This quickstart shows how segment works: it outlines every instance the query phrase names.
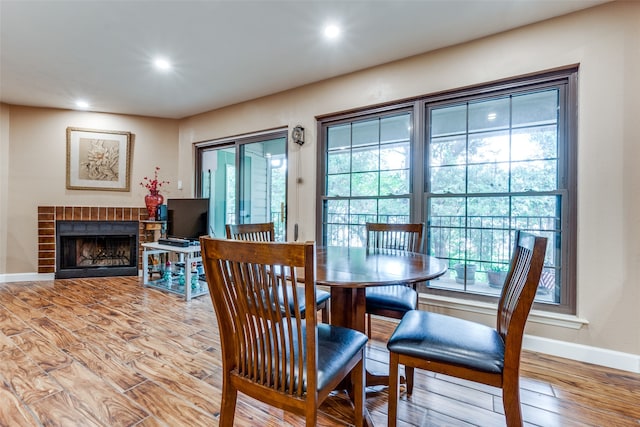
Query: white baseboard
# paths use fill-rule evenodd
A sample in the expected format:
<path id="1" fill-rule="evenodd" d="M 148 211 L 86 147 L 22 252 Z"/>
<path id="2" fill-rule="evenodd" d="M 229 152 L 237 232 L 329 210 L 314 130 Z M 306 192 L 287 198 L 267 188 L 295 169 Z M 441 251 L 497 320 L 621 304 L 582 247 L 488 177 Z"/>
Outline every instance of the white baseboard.
<path id="1" fill-rule="evenodd" d="M 0 283 L 18 282 L 33 281 L 55 280 L 55 273 L 14 273 L 12 274 L 0 274 Z M 141 277 L 142 275 L 142 270 L 138 270 L 138 276 Z"/>
<path id="2" fill-rule="evenodd" d="M 640 355 L 622 352 L 601 348 L 529 335 L 524 335 L 523 348 L 537 352 L 578 361 L 627 371 L 640 374 Z M 423 309 L 448 314 L 448 310 L 454 310 L 479 314 L 495 316 L 496 310 L 496 304 L 448 297 L 436 295 L 421 295 L 420 303 Z M 584 326 L 590 324 L 588 320 L 576 316 L 532 310 L 527 322 L 537 323 L 577 330 Z"/>
<path id="3" fill-rule="evenodd" d="M 54 280 L 54 273 L 14 273 L 12 274 L 0 274 L 0 283 L 16 282 L 35 281 Z"/>
<path id="4" fill-rule="evenodd" d="M 623 370 L 635 373 L 640 373 L 640 355 L 631 354 L 607 349 L 589 346 L 534 336 L 525 335 L 523 341 L 523 348 L 528 350 L 587 363 Z"/>

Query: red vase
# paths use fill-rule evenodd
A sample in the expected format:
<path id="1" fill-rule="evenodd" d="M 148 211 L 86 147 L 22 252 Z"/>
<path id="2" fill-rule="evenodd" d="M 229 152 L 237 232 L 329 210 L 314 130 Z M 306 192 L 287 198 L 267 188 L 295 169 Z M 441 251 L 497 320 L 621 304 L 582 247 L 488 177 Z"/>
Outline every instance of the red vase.
<path id="1" fill-rule="evenodd" d="M 157 210 L 158 205 L 163 204 L 164 198 L 159 192 L 154 194 L 149 194 L 145 196 L 145 203 L 148 213 L 148 220 L 156 220 L 156 216 Z"/>

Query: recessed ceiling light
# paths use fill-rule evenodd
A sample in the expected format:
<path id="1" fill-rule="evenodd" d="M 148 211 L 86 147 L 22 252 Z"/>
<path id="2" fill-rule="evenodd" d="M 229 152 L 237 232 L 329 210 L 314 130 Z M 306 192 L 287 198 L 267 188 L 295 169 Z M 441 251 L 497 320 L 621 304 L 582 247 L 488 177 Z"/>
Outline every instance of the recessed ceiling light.
<path id="1" fill-rule="evenodd" d="M 89 107 L 89 103 L 83 100 L 78 100 L 77 102 L 76 100 L 76 105 L 78 108 L 85 109 Z"/>
<path id="2" fill-rule="evenodd" d="M 168 60 L 167 60 L 163 58 L 157 58 L 154 62 L 155 67 L 161 70 L 169 70 L 171 67 L 171 65 Z"/>
<path id="3" fill-rule="evenodd" d="M 497 114 L 495 113 L 490 113 L 487 115 L 487 119 L 491 121 L 495 120 L 497 116 Z"/>
<path id="4" fill-rule="evenodd" d="M 339 27 L 334 24 L 330 24 L 325 27 L 324 32 L 325 37 L 329 39 L 334 39 L 338 37 L 340 35 L 341 31 Z"/>

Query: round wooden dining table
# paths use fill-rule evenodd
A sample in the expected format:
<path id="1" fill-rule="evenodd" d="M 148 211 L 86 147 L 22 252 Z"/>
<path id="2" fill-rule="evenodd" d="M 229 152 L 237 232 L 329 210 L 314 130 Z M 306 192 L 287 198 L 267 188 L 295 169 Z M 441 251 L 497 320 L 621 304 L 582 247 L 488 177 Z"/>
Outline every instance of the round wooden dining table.
<path id="1" fill-rule="evenodd" d="M 343 326 L 365 332 L 366 287 L 399 284 L 412 284 L 435 279 L 445 274 L 447 270 L 447 264 L 438 258 L 424 254 L 386 249 L 377 249 L 334 247 L 316 247 L 316 284 L 329 287 L 331 295 L 330 304 L 331 309 L 330 320 L 331 324 Z M 367 385 L 388 385 L 388 376 L 367 372 Z"/>

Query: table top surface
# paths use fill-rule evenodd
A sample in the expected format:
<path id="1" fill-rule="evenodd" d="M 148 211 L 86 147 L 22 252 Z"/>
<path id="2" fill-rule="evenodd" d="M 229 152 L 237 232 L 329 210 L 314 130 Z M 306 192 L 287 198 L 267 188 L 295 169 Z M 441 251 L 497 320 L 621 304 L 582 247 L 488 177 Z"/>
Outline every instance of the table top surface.
<path id="1" fill-rule="evenodd" d="M 321 285 L 354 288 L 399 284 L 416 283 L 434 279 L 445 274 L 448 268 L 446 262 L 435 257 L 424 254 L 386 249 L 376 249 L 316 246 L 316 283 Z M 186 253 L 200 251 L 200 246 L 183 247 L 164 245 L 155 242 L 142 244 L 145 249 L 166 250 Z"/>
<path id="2" fill-rule="evenodd" d="M 320 285 L 349 287 L 351 288 L 421 282 L 439 277 L 446 273 L 447 265 L 445 261 L 425 254 L 384 249 L 372 250 L 368 251 L 364 248 L 324 247 L 316 247 L 316 282 Z"/>

